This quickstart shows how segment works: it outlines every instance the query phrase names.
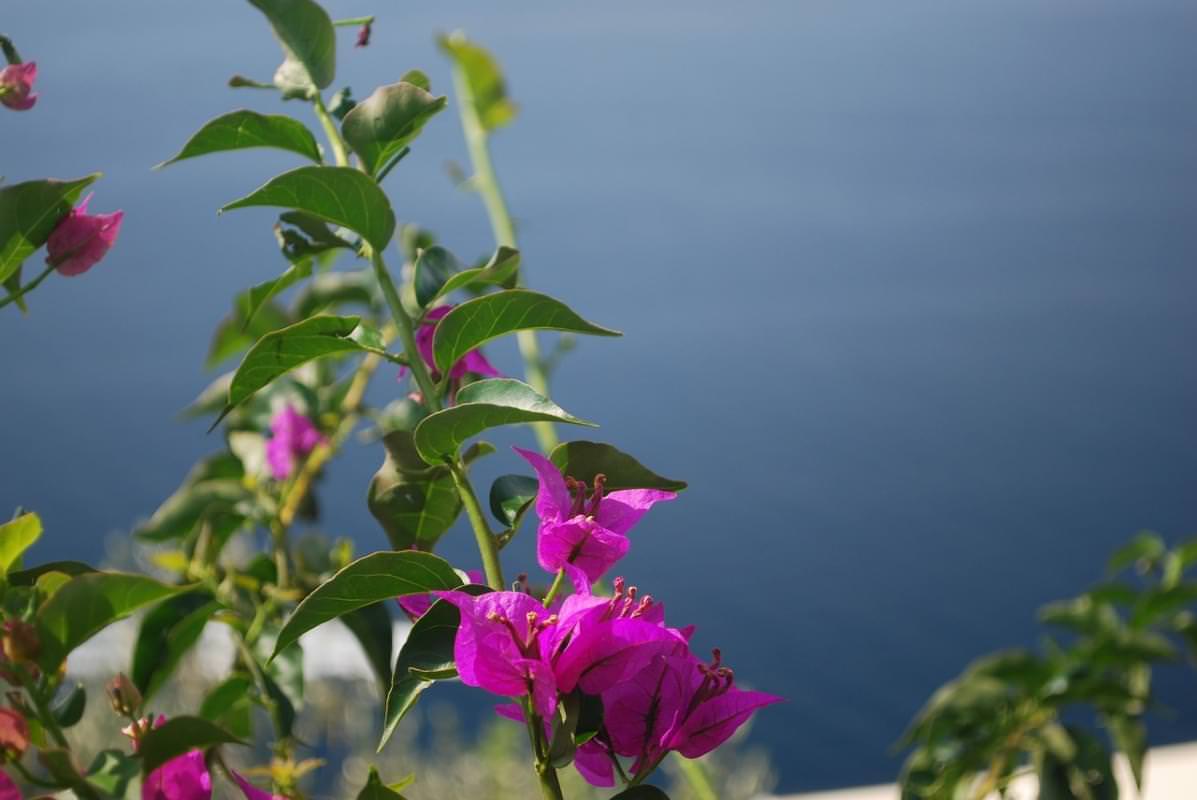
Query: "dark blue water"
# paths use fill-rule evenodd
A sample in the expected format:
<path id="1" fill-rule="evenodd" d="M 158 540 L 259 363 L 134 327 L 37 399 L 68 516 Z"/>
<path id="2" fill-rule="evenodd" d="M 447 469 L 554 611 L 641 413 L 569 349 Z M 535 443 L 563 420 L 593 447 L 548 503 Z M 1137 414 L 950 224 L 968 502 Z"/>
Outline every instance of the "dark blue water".
<path id="1" fill-rule="evenodd" d="M 683 2 L 406 4 L 331 2 L 335 14 L 379 13 L 374 46 L 344 54 L 341 76 L 360 95 L 418 65 L 444 90 L 449 76 L 431 34 L 461 26 L 499 53 L 523 113 L 495 142 L 496 158 L 518 218 L 530 282 L 628 335 L 620 341 L 584 341 L 559 374 L 554 395 L 568 410 L 604 422 L 602 435 L 693 488 L 638 529 L 625 572 L 667 602 L 673 621 L 699 623 L 698 645 L 720 645 L 742 680 L 791 698 L 761 715 L 752 739 L 772 748 L 786 790 L 887 780 L 898 770 L 887 750 L 928 694 L 979 652 L 1035 639 L 1034 608 L 1097 580 L 1108 552 L 1142 526 L 1176 537 L 1197 530 L 1197 375 L 1192 354 L 1197 328 L 1197 94 L 1197 6 L 1184 2 Z M 92 209 L 127 211 L 119 248 L 85 278 L 50 280 L 32 299 L 32 315 L 0 314 L 0 508 L 23 504 L 41 512 L 50 530 L 37 556 L 101 558 L 105 540 L 154 508 L 214 440 L 172 417 L 209 379 L 201 367 L 209 332 L 235 292 L 281 270 L 267 211 L 215 216 L 214 209 L 296 162 L 260 154 L 216 157 L 151 173 L 202 121 L 240 104 L 310 116 L 300 105 L 281 110 L 271 96 L 223 88 L 232 72 L 267 78 L 279 59 L 262 19 L 243 2 L 102 4 L 63 0 L 14 5 L 3 24 L 41 71 L 38 109 L 0 117 L 0 160 L 8 180 L 105 170 Z M 490 236 L 479 202 L 449 185 L 442 164 L 465 157 L 454 115 L 443 114 L 388 183 L 399 215 L 434 229 L 462 257 L 487 251 Z M 364 551 L 383 543 L 362 501 L 378 448 L 350 447 L 323 490 L 329 532 L 354 536 Z M 1197 736 L 1197 700 L 1190 672 L 1164 677 L 1160 695 L 1180 713 L 1153 725 L 1158 741 Z M 448 554 L 469 566 L 476 557 L 465 532 L 447 543 Z M 490 348 L 501 368 L 518 369 L 513 345 Z M 382 379 L 371 396 L 384 403 L 397 387 Z M 509 472 L 515 462 L 504 456 L 486 469 Z M 532 567 L 529 536 L 516 556 Z"/>

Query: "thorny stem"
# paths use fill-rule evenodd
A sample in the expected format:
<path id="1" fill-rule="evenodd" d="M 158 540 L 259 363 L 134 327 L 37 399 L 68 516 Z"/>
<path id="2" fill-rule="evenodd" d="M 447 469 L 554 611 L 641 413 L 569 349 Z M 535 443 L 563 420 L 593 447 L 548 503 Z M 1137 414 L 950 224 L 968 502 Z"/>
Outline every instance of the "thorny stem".
<path id="1" fill-rule="evenodd" d="M 496 591 L 502 591 L 506 588 L 496 538 L 490 529 L 478 499 L 471 485 L 465 470 L 458 459 L 450 465 L 450 470 L 475 536 L 478 548 L 481 556 L 488 585 Z"/>
<path id="2" fill-rule="evenodd" d="M 464 135 L 474 172 L 472 183 L 480 195 L 486 209 L 496 243 L 501 246 L 516 248 L 515 231 L 489 151 L 488 134 L 477 114 L 472 90 L 462 67 L 454 62 L 452 73 Z M 525 374 L 528 384 L 541 395 L 548 396 L 548 380 L 535 331 L 521 330 L 517 332 L 518 346 L 525 365 Z M 549 421 L 531 423 L 539 444 L 544 452 L 549 453 L 559 442 L 554 426 Z"/>
<path id="3" fill-rule="evenodd" d="M 333 151 L 336 166 L 348 166 L 349 162 L 345 143 L 340 134 L 324 103 L 323 99 L 317 92 L 312 101 L 314 110 L 328 138 Z"/>
<path id="4" fill-rule="evenodd" d="M 34 289 L 50 275 L 54 271 L 55 267 L 50 265 L 31 281 L 0 301 L 0 308 L 16 301 Z"/>

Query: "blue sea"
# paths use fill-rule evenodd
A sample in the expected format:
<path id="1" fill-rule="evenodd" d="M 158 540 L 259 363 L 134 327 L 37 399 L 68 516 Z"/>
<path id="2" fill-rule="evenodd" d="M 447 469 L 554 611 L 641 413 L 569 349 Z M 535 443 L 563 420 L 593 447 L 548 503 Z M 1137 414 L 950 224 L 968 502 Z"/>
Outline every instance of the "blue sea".
<path id="1" fill-rule="evenodd" d="M 626 332 L 621 340 L 583 340 L 555 375 L 554 398 L 569 411 L 604 423 L 597 435 L 691 485 L 680 501 L 655 510 L 637 530 L 623 572 L 667 605 L 672 622 L 698 624 L 697 646 L 719 646 L 741 682 L 789 698 L 760 714 L 748 740 L 771 750 L 785 791 L 893 780 L 900 762 L 890 749 L 927 696 L 981 652 L 1036 641 L 1035 608 L 1100 580 L 1108 553 L 1142 527 L 1176 539 L 1197 532 L 1197 92 L 1197 5 L 1182 0 L 965 2 L 802 0 L 490 3 L 335 0 L 334 16 L 378 14 L 372 46 L 356 51 L 343 30 L 341 84 L 359 96 L 419 66 L 442 92 L 451 86 L 433 35 L 460 27 L 498 54 L 521 114 L 494 137 L 494 157 L 518 223 L 529 284 L 567 300 L 586 317 Z M 2 24 L 40 71 L 35 111 L 0 114 L 0 171 L 8 181 L 102 171 L 91 209 L 126 211 L 119 244 L 101 265 L 79 279 L 52 278 L 30 298 L 31 314 L 0 313 L 0 506 L 37 509 L 49 529 L 33 557 L 102 559 L 108 542 L 148 515 L 217 439 L 175 416 L 213 376 L 202 368 L 210 331 L 229 309 L 232 294 L 282 271 L 267 210 L 215 215 L 215 209 L 297 162 L 265 152 L 210 157 L 153 172 L 203 121 L 238 106 L 295 114 L 316 127 L 307 107 L 224 85 L 233 72 L 268 80 L 280 57 L 263 18 L 245 2 L 47 0 L 11 5 Z M 430 228 L 464 260 L 492 248 L 479 198 L 452 185 L 445 164 L 467 161 L 456 116 L 438 116 L 387 184 L 400 219 Z M 353 536 L 361 552 L 385 546 L 363 500 L 380 448 L 351 444 L 320 489 L 328 533 Z M 1197 738 L 1193 671 L 1162 674 L 1158 696 L 1176 712 L 1151 721 L 1156 742 Z M 444 550 L 465 567 L 477 560 L 464 524 Z M 501 370 L 520 371 L 513 341 L 488 348 Z M 402 389 L 384 374 L 369 395 L 381 405 Z M 516 471 L 516 457 L 501 451 L 480 473 Z M 510 558 L 535 570 L 527 531 Z M 495 441 L 530 443 L 519 430 Z"/>

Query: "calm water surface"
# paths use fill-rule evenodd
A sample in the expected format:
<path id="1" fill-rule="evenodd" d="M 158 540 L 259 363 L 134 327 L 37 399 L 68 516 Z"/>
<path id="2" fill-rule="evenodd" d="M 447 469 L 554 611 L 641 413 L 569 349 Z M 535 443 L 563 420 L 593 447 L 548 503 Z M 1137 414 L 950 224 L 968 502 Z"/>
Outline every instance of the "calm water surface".
<path id="1" fill-rule="evenodd" d="M 558 374 L 555 398 L 664 473 L 689 479 L 692 489 L 639 528 L 624 573 L 668 602 L 672 619 L 699 623 L 698 646 L 721 646 L 743 681 L 790 698 L 761 715 L 751 737 L 773 751 L 784 790 L 890 780 L 899 766 L 887 750 L 926 696 L 979 652 L 1035 640 L 1034 608 L 1098 579 L 1106 553 L 1140 527 L 1177 537 L 1197 531 L 1196 268 L 1197 6 L 1183 2 L 678 2 L 405 4 L 330 2 L 334 15 L 380 14 L 372 47 L 345 51 L 340 79 L 360 95 L 418 65 L 444 90 L 450 82 L 431 35 L 460 26 L 496 50 L 523 113 L 494 143 L 534 284 L 628 335 L 620 341 L 585 341 Z M 309 116 L 264 94 L 224 89 L 232 72 L 267 78 L 279 59 L 262 19 L 244 2 L 58 1 L 13 5 L 3 25 L 41 69 L 37 110 L 0 119 L 0 167 L 8 180 L 104 170 L 92 208 L 127 211 L 119 246 L 100 268 L 73 282 L 54 278 L 32 298 L 32 315 L 0 314 L 0 509 L 22 504 L 40 511 L 50 529 L 36 556 L 102 558 L 106 539 L 150 512 L 214 440 L 172 416 L 203 387 L 206 334 L 226 312 L 232 294 L 281 270 L 266 211 L 215 216 L 214 209 L 295 163 L 285 156 L 227 155 L 152 172 L 202 121 L 239 105 Z M 434 229 L 462 257 L 487 251 L 490 235 L 478 201 L 450 186 L 443 163 L 465 159 L 454 115 L 441 115 L 389 183 L 398 215 Z M 378 450 L 351 446 L 322 490 L 329 531 L 376 549 L 383 541 L 361 502 Z M 1160 694 L 1178 713 L 1153 725 L 1160 742 L 1197 736 L 1192 672 L 1165 675 Z M 467 535 L 449 537 L 447 554 L 470 566 L 475 558 Z M 513 345 L 490 348 L 501 368 L 518 370 Z M 372 399 L 385 403 L 398 387 L 380 379 Z M 489 473 L 512 470 L 514 460 L 492 459 Z M 517 553 L 531 567 L 531 536 Z"/>

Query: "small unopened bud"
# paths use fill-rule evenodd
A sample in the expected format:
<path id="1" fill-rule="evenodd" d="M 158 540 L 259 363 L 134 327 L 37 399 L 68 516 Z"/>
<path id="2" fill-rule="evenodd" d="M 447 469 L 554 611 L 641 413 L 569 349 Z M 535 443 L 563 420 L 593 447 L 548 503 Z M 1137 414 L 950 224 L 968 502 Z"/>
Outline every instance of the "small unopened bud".
<path id="1" fill-rule="evenodd" d="M 123 717 L 131 719 L 135 717 L 142 703 L 143 698 L 139 690 L 125 674 L 121 672 L 107 684 L 106 690 L 114 712 Z"/>
<path id="2" fill-rule="evenodd" d="M 29 745 L 29 728 L 25 719 L 19 712 L 6 708 L 0 708 L 0 750 L 14 758 L 20 758 Z"/>
<path id="3" fill-rule="evenodd" d="M 5 658 L 13 663 L 20 664 L 32 661 L 37 657 L 40 651 L 40 643 L 36 628 L 31 624 L 18 620 L 9 620 L 3 624 L 3 642 L 2 647 Z"/>
<path id="4" fill-rule="evenodd" d="M 367 22 L 362 25 L 358 32 L 357 38 L 355 43 L 355 47 L 367 47 L 369 44 L 372 31 L 372 22 Z"/>

